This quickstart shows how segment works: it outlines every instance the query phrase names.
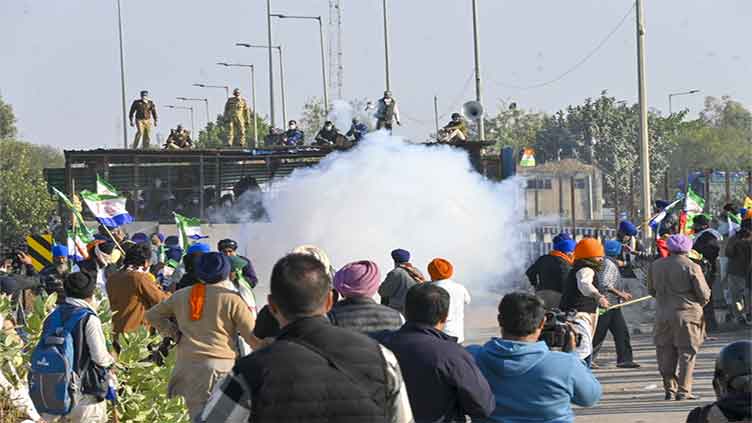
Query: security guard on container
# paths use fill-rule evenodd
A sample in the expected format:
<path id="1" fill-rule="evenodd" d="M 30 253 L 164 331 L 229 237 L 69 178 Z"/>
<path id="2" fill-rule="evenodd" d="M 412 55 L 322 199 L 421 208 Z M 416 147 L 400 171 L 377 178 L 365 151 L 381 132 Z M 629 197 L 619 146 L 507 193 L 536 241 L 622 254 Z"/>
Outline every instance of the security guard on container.
<path id="1" fill-rule="evenodd" d="M 155 104 L 149 97 L 148 91 L 142 89 L 139 99 L 133 101 L 129 112 L 130 126 L 135 126 L 137 131 L 133 143 L 133 149 L 137 149 L 141 140 L 143 149 L 148 149 L 150 144 L 151 131 L 152 127 L 152 123 L 151 119 L 153 118 L 153 126 L 156 127 L 158 118 Z M 134 123 L 135 116 L 135 125 Z"/>
<path id="2" fill-rule="evenodd" d="M 234 145 L 243 146 L 245 138 L 245 130 L 246 126 L 249 122 L 249 111 L 246 100 L 240 96 L 240 90 L 236 87 L 233 91 L 233 96 L 228 99 L 225 105 L 224 118 L 228 125 L 228 145 Z"/>

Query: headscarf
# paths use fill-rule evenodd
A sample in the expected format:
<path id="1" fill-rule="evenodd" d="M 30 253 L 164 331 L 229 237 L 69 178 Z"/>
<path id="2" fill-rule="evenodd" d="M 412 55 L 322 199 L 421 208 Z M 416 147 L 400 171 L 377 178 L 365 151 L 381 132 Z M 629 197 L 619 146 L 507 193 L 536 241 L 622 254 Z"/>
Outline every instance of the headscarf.
<path id="1" fill-rule="evenodd" d="M 575 249 L 576 243 L 571 237 L 568 233 L 563 232 L 556 236 L 553 240 L 553 246 L 554 250 L 560 251 L 564 253 L 571 253 Z"/>
<path id="2" fill-rule="evenodd" d="M 410 255 L 409 251 L 402 249 L 397 248 L 399 249 L 396 249 L 391 252 L 391 256 L 395 263 L 399 264 L 406 263 L 410 261 Z"/>
<path id="3" fill-rule="evenodd" d="M 196 274 L 200 281 L 192 286 L 189 299 L 190 311 L 190 319 L 194 321 L 202 319 L 201 318 L 206 298 L 206 284 L 212 284 L 220 282 L 227 279 L 231 270 L 231 266 L 229 258 L 218 252 L 213 252 L 201 256 L 197 264 Z"/>
<path id="4" fill-rule="evenodd" d="M 453 267 L 451 263 L 447 260 L 442 258 L 435 258 L 429 263 L 428 267 L 428 271 L 430 276 L 433 281 L 443 280 L 451 278 L 453 275 Z"/>
<path id="5" fill-rule="evenodd" d="M 335 274 L 334 281 L 334 288 L 345 297 L 372 297 L 377 291 L 381 281 L 379 269 L 376 263 L 369 261 L 358 261 L 346 265 Z"/>
<path id="6" fill-rule="evenodd" d="M 675 254 L 686 254 L 693 248 L 693 244 L 691 239 L 685 235 L 681 234 L 674 234 L 669 237 L 667 241 L 667 247 L 670 253 Z"/>

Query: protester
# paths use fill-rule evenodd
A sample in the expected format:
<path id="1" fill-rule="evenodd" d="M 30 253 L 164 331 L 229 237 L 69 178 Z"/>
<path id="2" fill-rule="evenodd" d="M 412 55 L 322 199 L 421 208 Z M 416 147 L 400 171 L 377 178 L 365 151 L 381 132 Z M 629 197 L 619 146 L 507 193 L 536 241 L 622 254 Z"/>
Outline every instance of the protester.
<path id="1" fill-rule="evenodd" d="M 576 313 L 576 319 L 574 323 L 574 330 L 583 337 L 577 349 L 578 355 L 590 365 L 591 359 L 593 342 L 597 321 L 597 307 L 607 308 L 611 305 L 606 297 L 599 292 L 597 274 L 603 270 L 603 262 L 605 253 L 603 245 L 595 238 L 584 238 L 575 246 L 573 267 L 565 282 L 560 307 L 564 311 L 571 311 Z"/>
<path id="2" fill-rule="evenodd" d="M 66 276 L 70 273 L 70 269 L 68 261 L 68 250 L 66 246 L 60 245 L 52 245 L 52 263 L 42 269 L 39 273 L 40 283 L 48 295 L 55 293 L 57 294 L 57 299 L 56 304 L 60 305 L 64 303 L 65 297 L 63 285 Z"/>
<path id="3" fill-rule="evenodd" d="M 752 340 L 740 340 L 725 346 L 720 352 L 716 361 L 713 385 L 717 401 L 711 404 L 693 409 L 687 417 L 687 423 L 745 422 L 752 421 Z"/>
<path id="4" fill-rule="evenodd" d="M 448 335 L 456 337 L 459 343 L 464 342 L 464 308 L 466 304 L 470 304 L 471 300 L 470 294 L 466 288 L 451 279 L 454 273 L 453 265 L 448 260 L 441 258 L 436 258 L 428 264 L 428 271 L 433 283 L 445 289 L 450 294 L 450 309 L 444 331 Z"/>
<path id="5" fill-rule="evenodd" d="M 669 215 L 660 223 L 658 231 L 659 236 L 656 240 L 656 247 L 659 258 L 669 257 L 670 253 L 667 246 L 667 241 L 670 236 L 679 232 L 679 225 L 673 215 Z"/>
<path id="6" fill-rule="evenodd" d="M 247 257 L 237 254 L 238 245 L 237 242 L 231 239 L 223 239 L 218 242 L 217 246 L 217 250 L 227 256 L 238 256 L 247 263 L 243 268 L 242 274 L 245 279 L 251 286 L 251 288 L 255 288 L 258 282 L 258 279 L 254 268 L 251 262 Z"/>
<path id="7" fill-rule="evenodd" d="M 711 291 L 711 298 L 704 308 L 704 317 L 708 331 L 716 331 L 718 328 L 718 324 L 715 314 L 712 291 L 718 274 L 718 258 L 720 254 L 722 235 L 717 231 L 710 227 L 710 220 L 704 215 L 699 215 L 694 218 L 693 222 L 694 240 L 693 249 L 702 255 L 709 265 L 705 275 L 705 279 Z"/>
<path id="8" fill-rule="evenodd" d="M 180 290 L 163 302 L 148 310 L 147 319 L 161 334 L 177 340 L 176 361 L 168 387 L 168 396 L 183 396 L 192 420 L 198 418 L 215 384 L 232 369 L 238 354 L 236 339 L 237 334 L 254 349 L 260 347 L 260 341 L 252 334 L 255 320 L 244 301 L 237 293 L 229 279 L 231 268 L 230 258 L 216 252 L 203 255 L 197 265 L 197 273 L 201 281 L 188 289 Z"/>
<path id="9" fill-rule="evenodd" d="M 511 423 L 524 422 L 573 422 L 575 418 L 570 404 L 586 407 L 592 406 L 600 399 L 602 392 L 600 384 L 575 353 L 550 351 L 545 342 L 539 340 L 545 321 L 545 311 L 543 301 L 534 295 L 520 292 L 504 295 L 498 307 L 498 320 L 501 330 L 501 338 L 493 338 L 483 346 L 475 345 L 468 347 L 482 373 L 487 379 L 495 396 L 496 406 L 491 416 L 483 421 Z M 574 336 L 567 348 L 567 350 L 574 350 Z"/>
<path id="10" fill-rule="evenodd" d="M 87 246 L 87 250 L 88 258 L 78 263 L 80 269 L 96 275 L 97 287 L 104 292 L 107 281 L 111 275 L 118 271 L 123 258 L 121 251 L 113 241 L 95 240 Z"/>
<path id="11" fill-rule="evenodd" d="M 152 264 L 164 263 L 166 260 L 166 254 L 168 249 L 165 244 L 165 236 L 161 233 L 157 232 L 150 235 L 150 240 L 152 247 Z"/>
<path id="12" fill-rule="evenodd" d="M 196 272 L 196 265 L 201 256 L 210 252 L 210 248 L 207 244 L 201 243 L 193 243 L 188 249 L 185 256 L 183 258 L 184 273 L 175 286 L 176 291 L 184 288 L 189 287 L 198 282 L 198 278 Z"/>
<path id="13" fill-rule="evenodd" d="M 730 299 L 729 304 L 731 316 L 740 324 L 752 325 L 752 296 L 750 291 L 752 288 L 752 220 L 744 220 L 742 226 L 729 241 L 725 249 L 725 255 L 728 259 L 728 267 L 727 282 Z"/>
<path id="14" fill-rule="evenodd" d="M 142 232 L 137 232 L 132 235 L 130 239 L 132 242 L 138 245 L 143 244 L 148 244 L 150 241 L 149 237 L 144 233 Z"/>
<path id="15" fill-rule="evenodd" d="M 104 400 L 108 390 L 110 378 L 108 372 L 115 362 L 107 349 L 107 344 L 100 319 L 94 306 L 94 294 L 96 287 L 96 278 L 88 272 L 77 272 L 66 275 L 64 283 L 65 298 L 64 303 L 57 306 L 53 313 L 60 313 L 64 316 L 70 316 L 83 308 L 89 311 L 84 317 L 80 319 L 71 332 L 74 346 L 74 354 L 73 369 L 80 379 L 80 388 L 81 398 L 68 415 L 64 417 L 64 421 L 72 423 L 103 423 L 108 421 L 107 408 Z M 59 416 L 51 415 L 42 413 L 42 418 L 47 422 L 53 422 L 58 421 Z M 45 327 L 49 326 L 52 316 L 45 319 Z"/>
<path id="16" fill-rule="evenodd" d="M 425 282 L 425 278 L 417 268 L 410 264 L 410 252 L 403 249 L 395 249 L 391 253 L 395 268 L 389 272 L 378 290 L 381 299 L 381 303 L 390 307 L 404 314 L 404 308 L 405 300 L 408 290 L 417 284 Z"/>
<path id="17" fill-rule="evenodd" d="M 398 330 L 405 320 L 399 312 L 384 305 L 378 304 L 373 298 L 377 292 L 380 281 L 380 273 L 376 263 L 369 261 L 358 261 L 346 265 L 335 274 L 334 281 L 334 289 L 345 298 L 334 305 L 327 315 L 332 325 L 350 329 L 367 334 L 387 330 Z"/>
<path id="18" fill-rule="evenodd" d="M 710 291 L 700 267 L 686 256 L 692 248 L 692 241 L 684 235 L 678 234 L 670 237 L 666 243 L 672 255 L 654 262 L 649 269 L 647 284 L 650 295 L 655 297 L 657 303 L 654 332 L 654 339 L 659 371 L 663 379 L 666 400 L 691 400 L 699 398 L 692 394 L 693 371 L 696 357 L 705 335 L 702 307 L 709 301 Z"/>
<path id="19" fill-rule="evenodd" d="M 375 337 L 397 357 L 402 371 L 416 423 L 431 422 L 464 422 L 466 415 L 474 419 L 488 417 L 495 408 L 495 400 L 487 381 L 481 373 L 471 355 L 458 344 L 454 338 L 442 332 L 449 312 L 450 297 L 447 291 L 434 284 L 421 284 L 412 286 L 407 293 L 405 306 L 407 322 L 397 331 L 380 334 Z"/>
<path id="20" fill-rule="evenodd" d="M 535 290 L 537 295 L 544 301 L 545 306 L 549 309 L 558 308 L 563 290 L 563 285 L 569 274 L 573 263 L 573 258 L 572 254 L 575 248 L 576 243 L 568 233 L 563 232 L 554 237 L 553 242 L 553 250 L 548 254 L 540 256 L 526 271 L 526 276 Z"/>
<path id="21" fill-rule="evenodd" d="M 166 299 L 169 295 L 161 290 L 154 277 L 148 271 L 150 262 L 151 252 L 148 245 L 141 244 L 133 247 L 127 252 L 124 262 L 124 269 L 110 276 L 106 286 L 107 293 L 113 313 L 112 322 L 113 338 L 117 339 L 118 334 L 132 332 L 146 324 L 145 311 Z"/>
<path id="22" fill-rule="evenodd" d="M 230 375 L 221 382 L 208 401 L 199 421 L 204 422 L 250 421 L 259 422 L 320 421 L 325 422 L 376 422 L 405 423 L 413 421 L 408 397 L 397 360 L 391 352 L 366 336 L 350 330 L 332 326 L 324 316 L 332 305 L 331 281 L 323 264 L 311 255 L 291 254 L 276 262 L 271 275 L 271 292 L 268 298 L 271 311 L 282 327 L 282 331 L 273 344 L 238 360 Z"/>
<path id="23" fill-rule="evenodd" d="M 253 333 L 260 338 L 277 337 L 281 331 L 279 323 L 272 314 L 267 303 L 259 312 L 256 322 L 256 326 Z M 332 265 L 329 257 L 325 251 L 314 245 L 300 245 L 291 250 L 290 254 L 302 254 L 312 256 L 323 264 L 331 281 L 333 281 L 336 272 Z M 339 298 L 339 294 L 332 286 L 331 290 L 333 294 L 333 302 L 336 303 Z"/>
<path id="24" fill-rule="evenodd" d="M 629 328 L 622 312 L 622 308 L 614 308 L 606 311 L 598 317 L 595 333 L 593 339 L 593 360 L 592 367 L 596 369 L 595 359 L 608 332 L 612 334 L 616 351 L 616 368 L 640 368 L 639 364 L 634 362 L 632 348 L 630 339 Z M 617 304 L 623 301 L 629 301 L 633 298 L 631 294 L 619 289 L 623 287 L 619 270 L 614 259 L 619 256 L 623 245 L 615 240 L 607 240 L 604 246 L 606 258 L 603 262 L 603 270 L 597 274 L 599 292 L 607 297 L 610 304 Z"/>
<path id="25" fill-rule="evenodd" d="M 630 292 L 640 294 L 644 292 L 643 283 L 640 279 L 645 277 L 642 270 L 638 265 L 637 260 L 643 260 L 652 259 L 641 242 L 637 237 L 638 231 L 637 227 L 631 222 L 624 220 L 619 223 L 616 240 L 622 243 L 622 252 L 616 261 L 621 273 L 623 285 L 628 288 Z"/>

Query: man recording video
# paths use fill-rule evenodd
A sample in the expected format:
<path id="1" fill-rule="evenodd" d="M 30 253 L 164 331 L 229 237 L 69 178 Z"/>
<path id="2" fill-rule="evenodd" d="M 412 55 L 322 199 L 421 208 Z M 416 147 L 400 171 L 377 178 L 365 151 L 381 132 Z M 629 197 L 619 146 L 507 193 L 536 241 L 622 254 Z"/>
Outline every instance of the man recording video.
<path id="1" fill-rule="evenodd" d="M 544 341 L 539 341 L 546 322 L 543 301 L 532 294 L 518 292 L 505 295 L 500 302 L 498 310 L 498 321 L 501 328 L 501 338 L 494 338 L 482 346 L 477 345 L 468 347 L 482 373 L 487 379 L 496 399 L 496 407 L 489 421 L 547 421 L 570 422 L 574 421 L 571 403 L 585 407 L 593 406 L 600 398 L 602 393 L 601 385 L 575 353 L 551 351 Z M 574 340 L 570 337 L 568 350 L 574 349 Z"/>

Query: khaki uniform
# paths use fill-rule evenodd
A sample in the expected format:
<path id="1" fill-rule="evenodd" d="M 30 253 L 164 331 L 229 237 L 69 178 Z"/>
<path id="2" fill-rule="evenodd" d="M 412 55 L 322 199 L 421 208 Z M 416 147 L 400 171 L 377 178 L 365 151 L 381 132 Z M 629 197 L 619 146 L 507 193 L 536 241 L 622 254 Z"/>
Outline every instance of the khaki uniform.
<path id="1" fill-rule="evenodd" d="M 129 119 L 133 122 L 135 116 L 135 124 L 137 131 L 134 139 L 132 149 L 138 149 L 140 139 L 144 149 L 148 149 L 150 145 L 150 142 L 152 123 L 151 119 L 154 118 L 154 123 L 156 126 L 157 118 L 156 106 L 153 101 L 146 99 L 147 100 L 137 99 L 132 103 L 129 114 Z"/>
<path id="2" fill-rule="evenodd" d="M 192 141 L 189 132 L 185 129 L 176 130 L 172 130 L 165 144 L 165 148 L 170 149 L 189 149 L 193 147 Z"/>
<path id="3" fill-rule="evenodd" d="M 243 146 L 245 138 L 245 128 L 249 121 L 249 111 L 245 98 L 232 96 L 228 99 L 225 106 L 224 118 L 228 123 L 228 145 L 234 145 Z"/>
<path id="4" fill-rule="evenodd" d="M 685 255 L 673 255 L 653 262 L 649 270 L 647 283 L 649 292 L 656 300 L 656 319 L 654 331 L 654 339 L 659 371 L 663 379 L 664 388 L 667 393 L 691 394 L 694 368 L 696 356 L 704 340 L 705 330 L 703 315 L 703 307 L 710 300 L 710 289 L 707 284 L 700 266 L 693 262 Z"/>

